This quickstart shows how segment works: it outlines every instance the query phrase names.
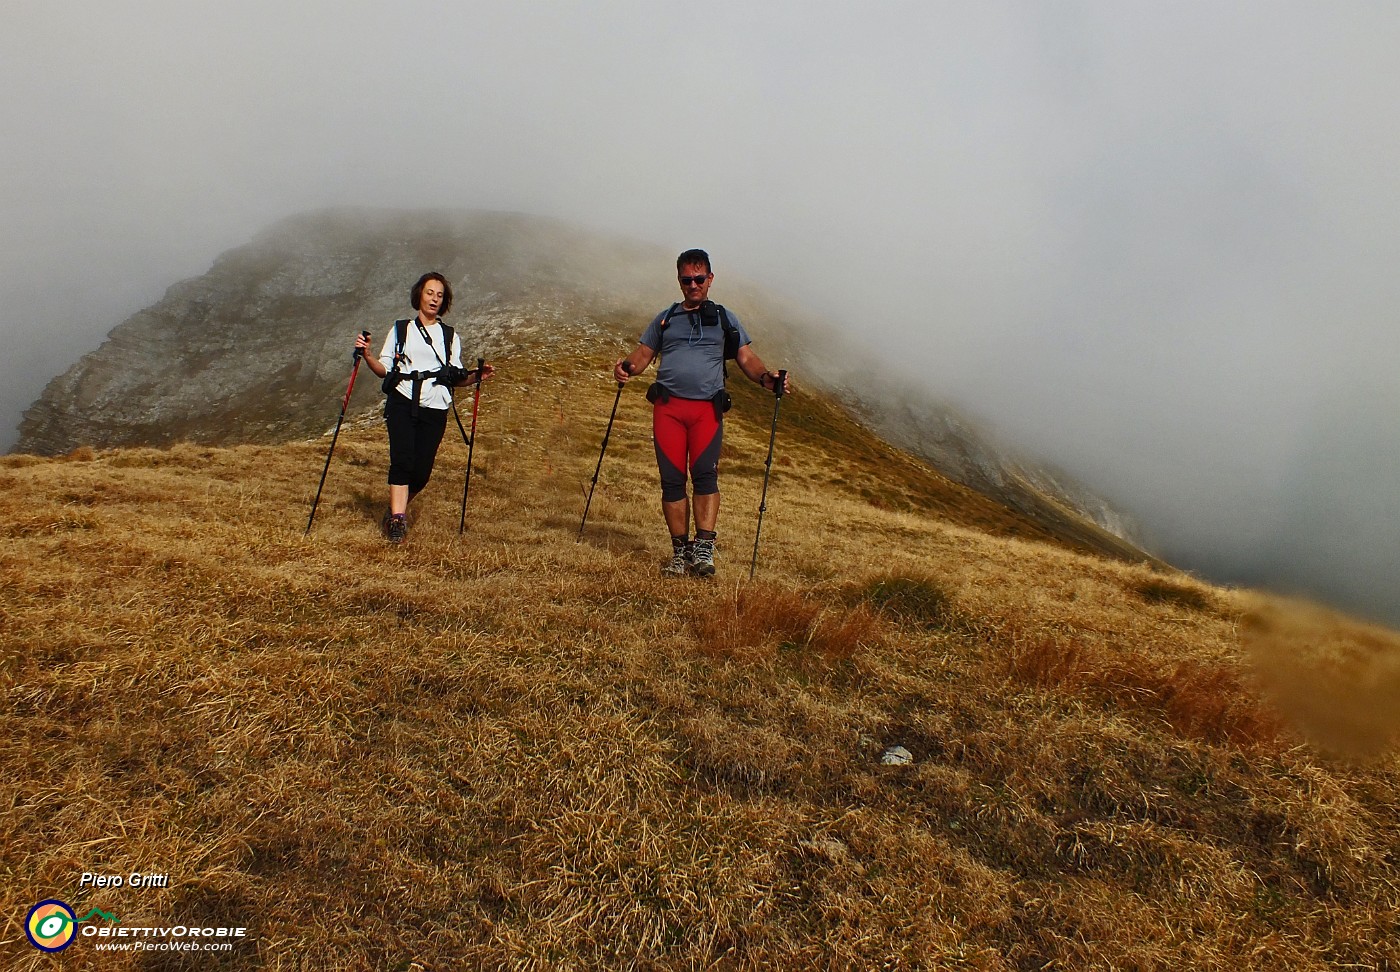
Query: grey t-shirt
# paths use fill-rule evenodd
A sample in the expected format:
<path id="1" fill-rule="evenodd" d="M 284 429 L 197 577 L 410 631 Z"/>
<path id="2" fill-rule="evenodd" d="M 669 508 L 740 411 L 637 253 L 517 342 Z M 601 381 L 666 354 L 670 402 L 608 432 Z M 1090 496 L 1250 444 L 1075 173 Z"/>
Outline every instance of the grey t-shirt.
<path id="1" fill-rule="evenodd" d="M 718 321 L 708 326 L 702 325 L 700 311 L 689 311 L 678 306 L 663 332 L 660 327 L 669 310 L 659 313 L 640 337 L 640 343 L 655 350 L 660 356 L 656 380 L 677 397 L 698 400 L 712 399 L 724 386 L 724 328 Z M 751 339 L 736 315 L 725 309 L 729 321 L 738 331 L 740 348 L 750 343 Z"/>

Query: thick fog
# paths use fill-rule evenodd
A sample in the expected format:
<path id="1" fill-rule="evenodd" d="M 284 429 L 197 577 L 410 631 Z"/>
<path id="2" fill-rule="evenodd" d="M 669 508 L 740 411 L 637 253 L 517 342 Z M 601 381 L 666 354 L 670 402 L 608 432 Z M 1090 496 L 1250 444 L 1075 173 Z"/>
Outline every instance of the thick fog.
<path id="1" fill-rule="evenodd" d="M 1377 3 L 1079 3 L 795 2 L 676 4 L 246 2 L 11 3 L 0 32 L 0 208 L 1 448 L 13 444 L 20 409 L 115 324 L 283 215 L 333 204 L 502 208 L 554 216 L 672 246 L 705 245 L 715 256 L 719 299 L 726 271 L 752 278 L 854 327 L 893 371 L 909 372 L 1026 451 L 1069 470 L 1137 519 L 1160 553 L 1214 579 L 1294 589 L 1400 624 L 1400 460 L 1396 250 L 1400 235 L 1400 6 Z"/>

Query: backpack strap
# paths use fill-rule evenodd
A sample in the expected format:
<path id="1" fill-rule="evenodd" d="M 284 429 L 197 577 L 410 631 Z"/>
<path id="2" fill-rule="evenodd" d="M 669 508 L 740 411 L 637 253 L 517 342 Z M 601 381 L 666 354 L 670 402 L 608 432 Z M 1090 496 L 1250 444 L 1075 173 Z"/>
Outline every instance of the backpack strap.
<path id="1" fill-rule="evenodd" d="M 671 319 L 681 306 L 680 301 L 672 304 L 670 308 L 666 313 L 658 327 L 658 336 L 662 335 L 669 324 Z"/>
<path id="2" fill-rule="evenodd" d="M 445 359 L 443 363 L 444 371 L 450 367 L 451 355 L 455 332 L 451 325 L 446 324 L 445 322 L 439 321 L 440 326 L 444 337 Z M 449 396 L 453 401 L 453 406 L 455 409 L 455 388 L 451 385 L 446 386 Z"/>
<path id="3" fill-rule="evenodd" d="M 392 367 L 391 372 L 400 372 L 399 366 L 402 356 L 407 334 L 408 319 L 395 320 L 395 341 Z"/>
<path id="4" fill-rule="evenodd" d="M 737 327 L 733 324 L 727 311 L 723 306 L 716 303 L 712 305 L 717 313 L 724 335 L 724 359 L 736 359 L 738 353 L 740 336 Z"/>

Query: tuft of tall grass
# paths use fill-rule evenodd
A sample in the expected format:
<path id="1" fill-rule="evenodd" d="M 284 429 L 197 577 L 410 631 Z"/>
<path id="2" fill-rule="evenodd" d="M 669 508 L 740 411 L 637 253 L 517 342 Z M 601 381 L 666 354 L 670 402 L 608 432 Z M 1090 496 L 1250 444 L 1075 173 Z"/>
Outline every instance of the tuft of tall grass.
<path id="1" fill-rule="evenodd" d="M 1154 577 L 1140 581 L 1133 586 L 1133 590 L 1147 603 L 1174 606 L 1194 611 L 1206 611 L 1211 609 L 1212 601 L 1204 591 L 1197 587 L 1160 578 Z"/>
<path id="2" fill-rule="evenodd" d="M 1176 732 L 1191 738 L 1250 746 L 1278 746 L 1282 727 L 1276 717 L 1258 703 L 1247 673 L 1239 664 L 1197 659 L 1174 660 L 1152 651 L 1119 643 L 1104 643 L 1077 634 L 1048 630 L 1005 632 L 994 647 L 1002 649 L 1002 666 L 1011 677 L 1044 690 L 1087 694 L 1128 710 L 1152 714 L 1164 719 Z"/>
<path id="3" fill-rule="evenodd" d="M 933 629 L 948 629 L 958 621 L 958 614 L 952 598 L 932 581 L 924 578 L 897 576 L 888 576 L 873 581 L 857 591 L 858 598 L 901 623 Z"/>
<path id="4" fill-rule="evenodd" d="M 780 654 L 828 666 L 853 659 L 862 649 L 881 647 L 885 634 L 876 614 L 861 604 L 850 610 L 770 585 L 756 584 L 734 588 L 730 594 L 699 607 L 693 621 L 698 649 L 710 657 L 727 659 L 776 660 Z"/>

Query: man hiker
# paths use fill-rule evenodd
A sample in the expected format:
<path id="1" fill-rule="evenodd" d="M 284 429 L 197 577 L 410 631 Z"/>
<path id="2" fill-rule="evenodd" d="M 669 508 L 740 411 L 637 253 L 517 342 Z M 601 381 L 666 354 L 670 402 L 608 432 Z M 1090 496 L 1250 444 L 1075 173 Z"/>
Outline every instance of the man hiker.
<path id="1" fill-rule="evenodd" d="M 694 248 L 679 255 L 676 266 L 683 300 L 658 314 L 645 330 L 634 352 L 614 364 L 613 377 L 623 384 L 639 374 L 660 354 L 657 376 L 647 395 L 653 406 L 653 435 L 662 489 L 662 510 L 672 543 L 671 559 L 662 569 L 663 575 L 713 577 L 719 506 L 718 465 L 721 447 L 723 414 L 730 405 L 725 386 L 725 358 L 733 359 L 746 377 L 772 391 L 780 373 L 768 369 L 750 347 L 750 338 L 735 314 L 707 299 L 714 278 L 708 253 Z M 695 539 L 688 537 L 693 506 Z M 691 482 L 693 498 L 687 498 L 687 473 Z M 782 390 L 791 391 L 790 377 Z"/>

